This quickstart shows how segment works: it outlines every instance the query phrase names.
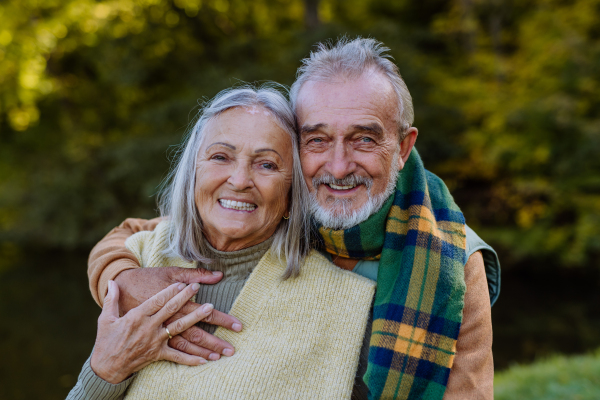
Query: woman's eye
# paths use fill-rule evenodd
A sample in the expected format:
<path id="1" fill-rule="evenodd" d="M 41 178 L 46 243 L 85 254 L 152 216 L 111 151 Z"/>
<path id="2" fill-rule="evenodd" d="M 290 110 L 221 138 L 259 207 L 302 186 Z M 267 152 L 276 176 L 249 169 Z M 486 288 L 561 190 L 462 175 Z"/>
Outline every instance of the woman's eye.
<path id="1" fill-rule="evenodd" d="M 223 161 L 227 159 L 222 155 L 215 155 L 211 157 L 211 159 L 219 161 Z"/>
<path id="2" fill-rule="evenodd" d="M 271 163 L 261 163 L 261 167 L 266 169 L 273 170 L 275 169 L 275 165 Z"/>

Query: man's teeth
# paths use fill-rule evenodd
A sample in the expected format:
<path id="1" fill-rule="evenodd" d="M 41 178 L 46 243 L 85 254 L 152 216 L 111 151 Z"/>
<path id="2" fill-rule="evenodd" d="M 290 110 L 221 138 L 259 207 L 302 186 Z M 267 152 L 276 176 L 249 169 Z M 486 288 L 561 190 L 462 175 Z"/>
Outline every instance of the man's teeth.
<path id="1" fill-rule="evenodd" d="M 355 187 L 356 187 L 356 185 L 338 186 L 339 185 L 329 184 L 330 187 L 335 190 L 346 190 L 351 189 Z"/>
<path id="2" fill-rule="evenodd" d="M 250 211 L 254 210 L 257 206 L 253 204 L 249 203 L 242 202 L 229 200 L 220 199 L 219 201 L 221 205 L 225 208 L 230 209 L 249 211 Z"/>

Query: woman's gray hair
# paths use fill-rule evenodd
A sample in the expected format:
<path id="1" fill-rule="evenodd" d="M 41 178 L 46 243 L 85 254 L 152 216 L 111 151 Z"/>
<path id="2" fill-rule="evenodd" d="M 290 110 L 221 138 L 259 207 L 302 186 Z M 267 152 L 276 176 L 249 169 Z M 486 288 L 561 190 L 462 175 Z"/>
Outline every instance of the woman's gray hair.
<path id="1" fill-rule="evenodd" d="M 297 100 L 301 88 L 307 81 L 323 81 L 327 82 L 337 77 L 350 78 L 356 78 L 360 76 L 366 71 L 373 68 L 383 74 L 390 82 L 397 97 L 398 105 L 398 129 L 400 141 L 404 138 L 407 130 L 411 127 L 414 121 L 414 112 L 411 96 L 405 83 L 401 77 L 397 66 L 390 60 L 391 56 L 385 53 L 391 50 L 375 39 L 357 37 L 354 41 L 342 36 L 336 43 L 328 42 L 316 44 L 317 50 L 310 53 L 309 57 L 302 60 L 302 65 L 297 72 L 297 78 L 290 89 L 290 98 L 293 109 L 297 111 Z"/>
<path id="2" fill-rule="evenodd" d="M 308 192 L 302 173 L 299 155 L 294 113 L 285 97 L 275 88 L 277 84 L 264 84 L 257 88 L 249 86 L 224 90 L 203 106 L 198 113 L 198 118 L 178 150 L 174 166 L 165 180 L 159 198 L 159 208 L 161 216 L 169 218 L 172 223 L 167 251 L 169 255 L 179 257 L 188 261 L 207 263 L 213 261 L 206 257 L 207 247 L 202 235 L 203 225 L 195 203 L 195 181 L 197 156 L 204 139 L 204 133 L 208 123 L 226 111 L 238 107 L 249 107 L 260 106 L 271 112 L 279 126 L 290 135 L 292 144 L 293 164 L 289 211 L 289 219 L 282 219 L 274 234 L 274 238 L 271 248 L 280 259 L 285 258 L 287 262 L 284 278 L 297 276 L 310 248 L 310 221 L 307 209 L 308 199 Z"/>

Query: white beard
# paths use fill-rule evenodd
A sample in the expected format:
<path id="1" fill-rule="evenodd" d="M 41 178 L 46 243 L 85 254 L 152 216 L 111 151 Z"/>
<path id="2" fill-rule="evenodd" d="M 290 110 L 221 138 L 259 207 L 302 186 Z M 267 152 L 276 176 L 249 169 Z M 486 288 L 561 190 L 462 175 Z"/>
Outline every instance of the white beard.
<path id="1" fill-rule="evenodd" d="M 369 179 L 369 183 L 365 185 L 367 188 L 368 199 L 366 203 L 357 210 L 352 210 L 352 201 L 347 199 L 336 199 L 324 207 L 318 201 L 316 196 L 318 185 L 313 184 L 314 190 L 309 196 L 310 200 L 309 209 L 314 219 L 324 227 L 336 230 L 345 230 L 357 225 L 365 221 L 372 215 L 378 212 L 390 196 L 394 193 L 397 181 L 399 161 L 399 151 L 396 151 L 393 158 L 390 173 L 385 191 L 377 195 L 371 195 L 372 179 Z M 340 180 L 340 185 L 344 185 L 343 180 Z M 343 179 L 352 179 L 352 177 L 347 177 Z M 328 179 L 335 179 L 332 176 Z"/>

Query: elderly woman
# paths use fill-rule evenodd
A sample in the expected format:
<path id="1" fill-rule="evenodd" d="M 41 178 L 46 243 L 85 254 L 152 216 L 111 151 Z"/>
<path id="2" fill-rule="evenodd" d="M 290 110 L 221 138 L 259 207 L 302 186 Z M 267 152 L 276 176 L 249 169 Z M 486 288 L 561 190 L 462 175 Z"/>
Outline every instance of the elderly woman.
<path id="1" fill-rule="evenodd" d="M 111 281 L 99 323 L 95 348 L 69 398 L 121 398 L 126 387 L 125 397 L 133 399 L 196 398 L 226 399 L 239 398 L 350 398 L 374 289 L 374 282 L 336 267 L 309 247 L 306 190 L 300 167 L 293 113 L 284 97 L 275 90 L 245 88 L 223 91 L 206 106 L 191 132 L 160 203 L 164 220 L 152 231 L 139 232 L 127 240 L 126 245 L 146 269 L 172 266 L 195 268 L 201 266 L 222 271 L 227 279 L 215 287 L 179 284 L 172 285 L 121 318 L 118 313 L 118 286 Z M 240 333 L 217 328 L 215 335 L 235 346 L 235 355 L 211 362 L 169 348 L 166 341 L 211 313 L 215 301 L 227 302 L 220 307 L 240 320 L 245 328 Z M 198 301 L 207 304 L 185 318 L 163 325 L 197 291 Z M 100 391 L 102 382 L 114 390 Z M 152 332 L 149 336 L 138 332 Z"/>

